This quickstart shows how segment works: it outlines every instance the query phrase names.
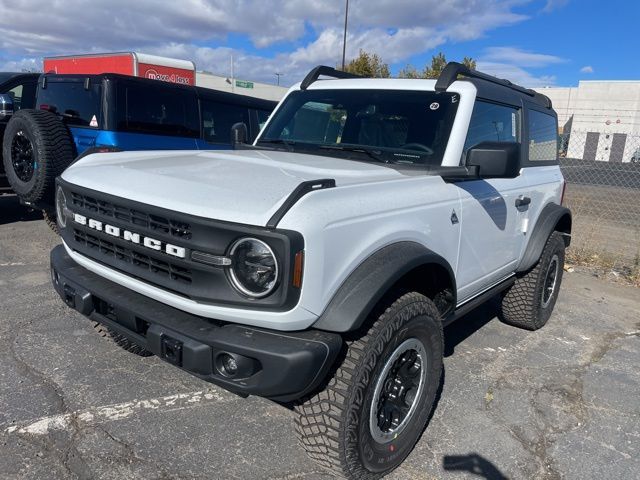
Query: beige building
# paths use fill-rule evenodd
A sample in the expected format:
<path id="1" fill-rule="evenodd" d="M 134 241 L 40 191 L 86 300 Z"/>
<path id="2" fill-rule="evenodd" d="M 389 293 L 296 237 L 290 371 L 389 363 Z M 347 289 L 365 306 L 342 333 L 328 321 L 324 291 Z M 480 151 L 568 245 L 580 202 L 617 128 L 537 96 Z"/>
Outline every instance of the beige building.
<path id="1" fill-rule="evenodd" d="M 270 100 L 280 101 L 289 88 L 269 84 L 230 78 L 203 71 L 196 71 L 196 85 L 221 91 L 236 93 Z"/>
<path id="2" fill-rule="evenodd" d="M 578 87 L 559 87 L 537 88 L 536 90 L 546 95 L 552 100 L 553 106 L 558 114 L 560 133 L 569 138 L 566 153 L 567 158 L 619 162 L 628 162 L 640 155 L 640 80 L 633 81 L 580 81 Z"/>

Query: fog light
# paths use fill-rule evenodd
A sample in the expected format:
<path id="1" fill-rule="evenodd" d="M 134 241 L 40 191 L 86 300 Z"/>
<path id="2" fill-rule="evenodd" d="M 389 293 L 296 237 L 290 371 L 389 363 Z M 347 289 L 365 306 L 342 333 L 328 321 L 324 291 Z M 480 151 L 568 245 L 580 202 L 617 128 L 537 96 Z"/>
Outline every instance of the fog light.
<path id="1" fill-rule="evenodd" d="M 229 376 L 235 376 L 238 370 L 238 366 L 236 360 L 231 355 L 227 354 L 221 354 L 221 364 L 223 371 L 223 373 Z"/>

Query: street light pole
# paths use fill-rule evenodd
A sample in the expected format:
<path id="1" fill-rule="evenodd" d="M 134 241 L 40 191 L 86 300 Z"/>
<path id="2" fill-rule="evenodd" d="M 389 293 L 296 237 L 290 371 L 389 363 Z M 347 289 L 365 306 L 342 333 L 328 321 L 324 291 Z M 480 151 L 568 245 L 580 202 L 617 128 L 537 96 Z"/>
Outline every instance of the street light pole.
<path id="1" fill-rule="evenodd" d="M 344 72 L 345 68 L 345 64 L 346 46 L 347 34 L 348 16 L 348 12 L 349 0 L 346 0 L 345 12 L 344 31 L 343 42 L 342 63 L 342 69 Z"/>
<path id="2" fill-rule="evenodd" d="M 284 74 L 276 72 L 275 74 L 277 77 L 277 84 L 279 87 L 280 83 L 280 77 Z"/>

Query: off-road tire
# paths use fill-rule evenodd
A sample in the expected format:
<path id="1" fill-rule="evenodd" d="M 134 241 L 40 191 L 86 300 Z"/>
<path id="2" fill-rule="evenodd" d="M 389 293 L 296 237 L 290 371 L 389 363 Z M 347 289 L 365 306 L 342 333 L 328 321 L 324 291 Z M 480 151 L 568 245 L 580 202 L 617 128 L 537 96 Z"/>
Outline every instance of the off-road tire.
<path id="1" fill-rule="evenodd" d="M 14 114 L 8 123 L 4 133 L 2 154 L 4 167 L 7 178 L 15 193 L 24 201 L 30 203 L 39 202 L 43 200 L 53 203 L 54 199 L 55 180 L 74 159 L 74 144 L 68 129 L 56 115 L 50 112 L 41 110 L 23 109 Z M 29 181 L 23 181 L 15 171 L 12 161 L 12 143 L 16 135 L 24 135 L 31 143 L 33 154 L 33 173 Z"/>
<path id="2" fill-rule="evenodd" d="M 378 479 L 395 469 L 407 456 L 420 438 L 432 411 L 442 375 L 443 333 L 439 312 L 433 302 L 419 293 L 412 292 L 386 299 L 387 308 L 380 309 L 381 313 L 372 319 L 373 323 L 363 335 L 347 343 L 344 358 L 324 388 L 296 405 L 296 432 L 301 446 L 312 459 L 338 477 L 352 479 Z M 416 398 L 417 405 L 406 426 L 395 438 L 386 443 L 378 443 L 373 439 L 369 423 L 369 417 L 375 386 L 387 359 L 391 358 L 392 352 L 408 338 L 418 338 L 425 346 L 427 361 L 425 387 Z"/>
<path id="3" fill-rule="evenodd" d="M 106 326 L 98 322 L 92 321 L 94 330 L 101 336 L 114 343 L 128 352 L 144 357 L 149 357 L 153 354 L 139 345 L 131 341 L 122 335 Z"/>
<path id="4" fill-rule="evenodd" d="M 42 211 L 43 217 L 43 218 L 46 224 L 54 233 L 59 234 L 59 228 L 57 223 L 56 214 L 53 212 L 45 210 Z"/>
<path id="5" fill-rule="evenodd" d="M 544 326 L 550 317 L 556 302 L 562 279 L 565 255 L 565 243 L 560 232 L 553 232 L 550 236 L 536 265 L 526 273 L 518 277 L 513 285 L 503 294 L 500 311 L 500 318 L 506 323 L 529 330 L 536 330 Z M 551 297 L 543 303 L 543 296 L 545 289 L 545 282 L 553 258 L 557 258 L 557 275 Z"/>

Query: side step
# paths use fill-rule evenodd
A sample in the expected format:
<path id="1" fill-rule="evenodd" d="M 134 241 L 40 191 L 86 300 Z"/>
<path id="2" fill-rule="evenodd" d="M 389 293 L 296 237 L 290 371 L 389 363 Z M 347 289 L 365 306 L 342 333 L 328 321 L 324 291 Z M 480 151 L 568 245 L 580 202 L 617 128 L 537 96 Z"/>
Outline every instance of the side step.
<path id="1" fill-rule="evenodd" d="M 475 297 L 474 297 L 461 305 L 447 317 L 443 321 L 443 326 L 449 325 L 485 302 L 499 293 L 505 290 L 515 283 L 516 279 L 515 275 L 513 275 Z"/>

